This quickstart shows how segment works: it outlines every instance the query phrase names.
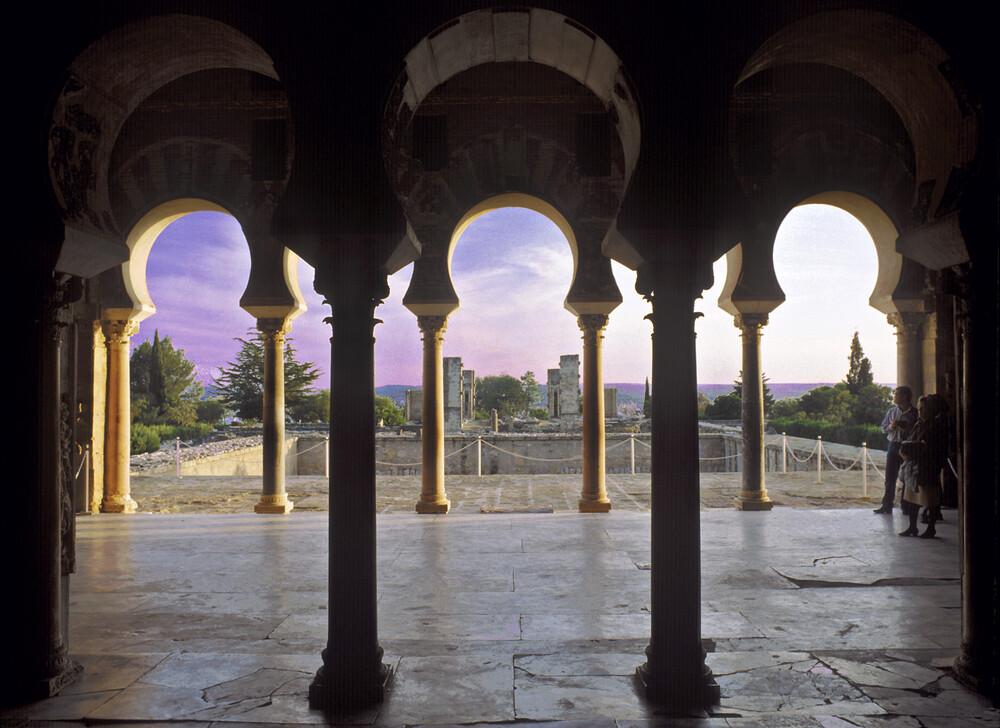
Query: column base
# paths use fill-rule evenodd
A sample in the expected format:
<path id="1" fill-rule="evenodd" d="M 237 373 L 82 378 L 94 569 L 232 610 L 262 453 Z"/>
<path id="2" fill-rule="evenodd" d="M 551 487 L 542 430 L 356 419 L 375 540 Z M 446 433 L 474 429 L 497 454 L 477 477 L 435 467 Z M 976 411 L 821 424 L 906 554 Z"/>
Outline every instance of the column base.
<path id="1" fill-rule="evenodd" d="M 578 505 L 579 512 L 584 513 L 605 513 L 610 512 L 612 505 L 610 499 L 593 500 L 580 498 Z"/>
<path id="2" fill-rule="evenodd" d="M 286 500 L 282 503 L 268 503 L 263 500 L 254 505 L 254 512 L 260 514 L 286 514 L 291 512 L 294 508 L 294 503 L 290 501 Z"/>
<path id="3" fill-rule="evenodd" d="M 767 495 L 766 491 L 759 492 L 742 493 L 734 499 L 734 505 L 738 510 L 749 511 L 769 511 L 773 509 L 773 502 Z"/>
<path id="4" fill-rule="evenodd" d="M 987 670 L 979 669 L 967 655 L 961 653 L 953 662 L 953 675 L 957 681 L 976 692 L 988 695 L 995 677 L 990 675 Z"/>
<path id="5" fill-rule="evenodd" d="M 78 679 L 83 671 L 82 665 L 70 659 L 59 660 L 62 665 L 57 673 L 46 678 L 31 680 L 18 680 L 5 684 L 0 691 L 0 705 L 10 706 L 43 700 L 56 696 L 61 690 Z"/>
<path id="6" fill-rule="evenodd" d="M 348 676 L 344 679 L 333 681 L 329 679 L 329 672 L 325 665 L 320 667 L 310 685 L 308 694 L 309 708 L 327 713 L 341 714 L 368 708 L 384 701 L 385 695 L 393 676 L 393 667 L 384 663 L 379 663 L 378 674 L 374 680 L 362 681 L 356 673 Z"/>
<path id="7" fill-rule="evenodd" d="M 103 500 L 100 506 L 100 512 L 105 513 L 120 513 L 129 514 L 136 513 L 138 509 L 138 504 L 129 496 L 114 496 L 114 497 Z"/>
<path id="8" fill-rule="evenodd" d="M 636 668 L 635 676 L 645 697 L 658 708 L 657 714 L 663 713 L 668 715 L 704 717 L 708 715 L 709 709 L 721 703 L 721 688 L 715 680 L 712 671 L 707 666 L 703 666 L 703 674 L 700 681 L 699 689 L 687 692 L 666 690 L 654 680 L 648 661 Z"/>
<path id="9" fill-rule="evenodd" d="M 445 499 L 441 502 L 436 502 L 418 501 L 415 506 L 415 511 L 420 514 L 445 514 L 449 512 L 450 508 L 450 500 Z"/>

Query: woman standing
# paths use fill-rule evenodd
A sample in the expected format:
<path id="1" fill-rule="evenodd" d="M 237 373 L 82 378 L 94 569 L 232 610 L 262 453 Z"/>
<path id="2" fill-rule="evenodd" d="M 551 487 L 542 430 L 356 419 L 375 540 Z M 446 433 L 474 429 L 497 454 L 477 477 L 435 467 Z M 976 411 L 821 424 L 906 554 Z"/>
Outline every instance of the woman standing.
<path id="1" fill-rule="evenodd" d="M 934 538 L 936 534 L 935 523 L 941 500 L 941 472 L 946 462 L 948 443 L 947 406 L 942 397 L 936 394 L 920 396 L 917 405 L 918 419 L 911 434 L 911 440 L 920 443 L 917 449 L 917 481 L 919 485 L 919 491 L 916 497 L 917 502 L 904 500 L 904 511 L 910 518 L 909 528 L 900 534 L 904 536 L 916 535 L 917 530 L 916 526 L 920 506 L 927 507 L 928 525 L 920 538 Z"/>

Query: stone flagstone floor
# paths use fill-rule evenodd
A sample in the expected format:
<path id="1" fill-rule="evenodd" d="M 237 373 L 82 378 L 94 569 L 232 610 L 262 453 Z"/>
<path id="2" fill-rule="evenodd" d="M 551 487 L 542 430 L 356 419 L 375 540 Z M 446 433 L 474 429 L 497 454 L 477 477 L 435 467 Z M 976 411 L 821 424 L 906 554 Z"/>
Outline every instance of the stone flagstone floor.
<path id="1" fill-rule="evenodd" d="M 397 673 L 386 703 L 374 710 L 332 718 L 334 723 L 389 726 L 564 721 L 575 727 L 638 728 L 657 726 L 955 728 L 998 725 L 1000 715 L 986 700 L 961 688 L 947 672 L 959 644 L 959 594 L 956 528 L 946 522 L 935 541 L 898 538 L 903 523 L 859 509 L 821 510 L 778 508 L 771 512 L 703 511 L 703 635 L 723 696 L 721 705 L 702 718 L 663 719 L 637 695 L 632 677 L 649 631 L 649 516 L 640 512 L 422 516 L 390 515 L 379 517 L 380 639 Z M 321 513 L 294 513 L 288 516 L 226 515 L 91 516 L 78 519 L 78 573 L 72 578 L 71 651 L 86 668 L 82 678 L 55 698 L 1 714 L 5 726 L 36 722 L 208 725 L 324 723 L 328 718 L 309 710 L 305 695 L 324 640 L 326 617 L 326 517 Z"/>

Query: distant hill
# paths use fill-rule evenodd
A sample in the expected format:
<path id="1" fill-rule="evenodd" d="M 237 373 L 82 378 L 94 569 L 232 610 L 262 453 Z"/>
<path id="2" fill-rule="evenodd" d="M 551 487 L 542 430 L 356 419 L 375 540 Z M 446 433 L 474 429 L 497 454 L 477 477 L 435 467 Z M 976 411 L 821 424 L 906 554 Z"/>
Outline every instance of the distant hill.
<path id="1" fill-rule="evenodd" d="M 398 406 L 403 407 L 405 403 L 405 391 L 412 389 L 419 390 L 423 387 L 417 385 L 389 384 L 376 387 L 375 391 L 377 395 L 388 397 L 394 401 Z"/>

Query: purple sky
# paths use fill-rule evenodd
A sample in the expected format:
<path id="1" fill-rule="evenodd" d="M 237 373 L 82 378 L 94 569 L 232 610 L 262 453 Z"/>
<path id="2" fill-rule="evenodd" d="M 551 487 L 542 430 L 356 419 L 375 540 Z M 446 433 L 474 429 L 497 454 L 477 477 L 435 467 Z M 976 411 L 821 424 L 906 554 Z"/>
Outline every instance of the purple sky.
<path id="1" fill-rule="evenodd" d="M 541 215 L 518 207 L 489 212 L 471 225 L 455 247 L 452 272 L 461 307 L 450 318 L 444 344 L 444 356 L 461 356 L 465 367 L 475 369 L 478 375 L 506 373 L 518 376 L 530 368 L 543 383 L 546 369 L 557 366 L 560 354 L 581 353 L 580 333 L 573 316 L 561 306 L 572 277 L 571 249 L 554 224 Z M 831 206 L 811 205 L 793 209 L 779 231 L 775 247 L 775 268 L 788 300 L 772 314 L 763 339 L 764 372 L 775 382 L 839 381 L 846 371 L 850 338 L 857 329 L 878 381 L 895 381 L 895 342 L 884 316 L 866 304 L 876 277 L 876 256 L 870 237 L 853 217 Z M 149 258 L 148 285 L 158 313 L 143 322 L 135 343 L 151 338 L 156 328 L 196 362 L 201 380 L 208 382 L 240 347 L 233 339 L 254 326 L 254 319 L 238 306 L 250 270 L 249 252 L 237 221 L 224 213 L 195 213 L 170 225 L 155 243 Z M 642 382 L 650 369 L 649 307 L 634 291 L 634 273 L 614 262 L 613 269 L 625 302 L 611 314 L 605 342 L 605 379 L 609 382 Z M 389 278 L 391 294 L 376 314 L 385 322 L 376 328 L 376 384 L 420 384 L 421 344 L 415 317 L 400 304 L 413 268 L 409 266 Z M 723 259 L 715 264 L 716 282 L 695 307 L 706 315 L 697 321 L 699 382 L 722 383 L 734 380 L 740 367 L 740 341 L 731 317 L 716 306 L 725 268 Z M 300 284 L 309 309 L 295 321 L 290 336 L 300 359 L 315 362 L 322 371 L 319 386 L 328 386 L 329 327 L 321 321 L 330 312 L 312 288 L 313 269 L 300 261 Z"/>

